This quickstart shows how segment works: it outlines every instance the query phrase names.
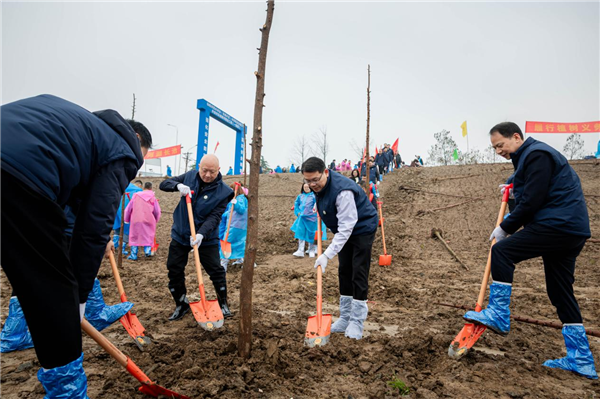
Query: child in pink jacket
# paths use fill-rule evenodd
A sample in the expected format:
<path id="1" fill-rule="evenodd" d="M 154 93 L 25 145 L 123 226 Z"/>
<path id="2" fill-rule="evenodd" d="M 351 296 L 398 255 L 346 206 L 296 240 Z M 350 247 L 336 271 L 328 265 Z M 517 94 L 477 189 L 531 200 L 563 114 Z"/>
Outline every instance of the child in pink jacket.
<path id="1" fill-rule="evenodd" d="M 143 246 L 145 255 L 147 257 L 151 256 L 151 249 L 154 242 L 156 227 L 161 215 L 161 209 L 153 191 L 151 182 L 145 182 L 143 191 L 135 193 L 125 210 L 124 221 L 130 223 L 129 242 L 131 249 L 131 253 L 128 259 L 133 260 L 137 260 L 138 246 Z"/>

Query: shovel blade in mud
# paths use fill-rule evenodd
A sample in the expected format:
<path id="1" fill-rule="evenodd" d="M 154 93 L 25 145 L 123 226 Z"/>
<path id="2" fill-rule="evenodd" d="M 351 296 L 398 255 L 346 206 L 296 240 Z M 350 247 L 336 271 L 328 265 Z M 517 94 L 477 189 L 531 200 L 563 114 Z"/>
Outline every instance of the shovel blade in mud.
<path id="1" fill-rule="evenodd" d="M 201 327 L 207 331 L 211 331 L 222 327 L 224 323 L 224 318 L 219 304 L 217 300 L 207 300 L 204 307 L 202 301 L 192 302 L 189 304 L 195 318 Z"/>
<path id="2" fill-rule="evenodd" d="M 448 353 L 449 357 L 457 360 L 465 356 L 470 349 L 485 331 L 487 327 L 480 324 L 470 323 L 466 323 L 462 329 L 449 346 Z"/>
<path id="3" fill-rule="evenodd" d="M 128 333 L 133 339 L 138 348 L 143 352 L 144 346 L 151 344 L 150 338 L 144 335 L 145 328 L 141 324 L 139 320 L 135 314 L 128 312 L 124 316 L 120 318 L 120 321 Z"/>
<path id="4" fill-rule="evenodd" d="M 304 344 L 309 347 L 322 346 L 326 345 L 329 341 L 332 318 L 331 314 L 322 314 L 321 324 L 319 328 L 318 317 L 317 315 L 309 317 L 306 330 Z"/>
<path id="5" fill-rule="evenodd" d="M 224 240 L 220 240 L 221 251 L 222 251 L 224 258 L 228 259 L 230 258 L 232 253 L 231 244 L 230 242 Z"/>
<path id="6" fill-rule="evenodd" d="M 141 387 L 137 390 L 147 395 L 159 398 L 164 398 L 162 397 L 171 398 L 186 399 L 190 399 L 189 397 L 170 390 L 151 382 L 147 383 L 143 383 Z"/>

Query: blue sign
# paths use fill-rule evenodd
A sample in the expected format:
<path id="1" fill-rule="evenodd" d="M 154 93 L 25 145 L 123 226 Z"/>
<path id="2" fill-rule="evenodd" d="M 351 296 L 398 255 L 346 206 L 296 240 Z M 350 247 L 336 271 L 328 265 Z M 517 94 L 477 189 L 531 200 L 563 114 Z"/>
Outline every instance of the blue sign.
<path id="1" fill-rule="evenodd" d="M 197 154 L 197 162 L 195 166 L 197 169 L 199 163 L 203 156 L 207 154 L 208 150 L 209 126 L 209 120 L 211 117 L 222 123 L 226 126 L 234 130 L 236 134 L 236 140 L 234 160 L 234 174 L 237 175 L 241 174 L 243 170 L 245 139 L 246 130 L 245 125 L 204 99 L 197 100 L 197 108 L 200 112 L 199 121 Z"/>

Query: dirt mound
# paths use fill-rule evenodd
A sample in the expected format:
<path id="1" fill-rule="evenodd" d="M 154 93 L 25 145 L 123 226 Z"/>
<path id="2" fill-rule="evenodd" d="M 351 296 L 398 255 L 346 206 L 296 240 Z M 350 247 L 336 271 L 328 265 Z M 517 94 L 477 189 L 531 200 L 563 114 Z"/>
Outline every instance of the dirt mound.
<path id="1" fill-rule="evenodd" d="M 167 288 L 166 260 L 173 212 L 180 196 L 156 191 L 164 214 L 158 228 L 159 251 L 156 257 L 125 262 L 121 274 L 128 297 L 136 304 L 134 309 L 154 343 L 143 353 L 139 351 L 118 322 L 104 331 L 107 337 L 134 360 L 153 380 L 168 388 L 193 397 L 246 398 L 308 398 L 325 397 L 380 398 L 397 396 L 387 381 L 403 380 L 410 389 L 410 398 L 456 397 L 551 398 L 592 398 L 600 392 L 600 383 L 540 366 L 545 359 L 563 356 L 564 348 L 560 331 L 516 322 L 507 338 L 486 331 L 472 352 L 458 362 L 447 357 L 447 347 L 462 327 L 462 311 L 435 305 L 438 301 L 474 306 L 489 248 L 488 238 L 499 210 L 500 198 L 497 187 L 513 172 L 509 164 L 403 169 L 386 176 L 381 186 L 388 251 L 394 257 L 391 268 L 378 267 L 378 256 L 383 252 L 379 232 L 373 248 L 370 281 L 370 312 L 365 326 L 366 338 L 357 342 L 336 334 L 326 347 L 309 349 L 302 345 L 307 318 L 315 312 L 315 279 L 312 258 L 296 259 L 291 256 L 297 245 L 289 228 L 295 219 L 291 208 L 301 185 L 301 175 L 264 175 L 260 181 L 260 246 L 254 278 L 253 352 L 249 361 L 237 357 L 237 345 L 240 269 L 231 267 L 228 273 L 231 307 L 235 314 L 220 331 L 203 332 L 190 314 L 177 323 L 166 321 L 174 306 Z M 83 339 L 90 398 L 139 398 L 137 382 L 87 337 Z M 517 265 L 512 306 L 513 314 L 554 321 L 558 320 L 546 294 L 541 258 Z M 600 244 L 588 243 L 578 259 L 575 289 L 587 328 L 600 328 Z M 43 391 L 35 375 L 39 367 L 33 349 L 1 356 L 2 394 L 4 398 L 39 397 Z M 581 162 L 573 164 L 583 183 L 593 234 L 600 235 L 600 163 Z M 338 317 L 337 258 L 331 261 L 324 277 L 324 310 Z M 109 264 L 103 264 L 99 276 L 107 304 L 118 302 L 118 295 Z M 445 239 L 471 271 L 464 270 L 430 234 L 432 228 L 442 229 Z M 187 286 L 192 299 L 198 298 L 196 277 L 190 257 Z M 2 321 L 6 316 L 11 287 L 2 273 Z M 600 365 L 600 338 L 589 337 L 596 365 Z M 208 298 L 216 297 L 206 278 Z"/>

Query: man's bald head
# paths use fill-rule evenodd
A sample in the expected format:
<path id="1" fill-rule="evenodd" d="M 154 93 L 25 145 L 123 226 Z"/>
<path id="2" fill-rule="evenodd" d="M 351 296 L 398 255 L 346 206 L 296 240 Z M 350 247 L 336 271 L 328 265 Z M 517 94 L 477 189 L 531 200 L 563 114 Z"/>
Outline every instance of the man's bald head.
<path id="1" fill-rule="evenodd" d="M 214 154 L 205 154 L 201 160 L 199 166 L 199 174 L 201 179 L 206 183 L 210 183 L 214 181 L 217 177 L 220 169 L 219 160 Z"/>

